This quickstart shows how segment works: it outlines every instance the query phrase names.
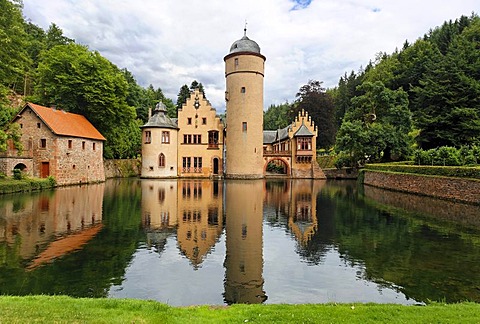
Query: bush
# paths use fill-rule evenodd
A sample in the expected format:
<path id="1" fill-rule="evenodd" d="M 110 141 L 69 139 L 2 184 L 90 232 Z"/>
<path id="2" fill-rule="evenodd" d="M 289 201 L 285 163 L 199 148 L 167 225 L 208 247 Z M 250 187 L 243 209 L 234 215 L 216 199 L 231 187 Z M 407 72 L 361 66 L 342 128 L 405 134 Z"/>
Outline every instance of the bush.
<path id="1" fill-rule="evenodd" d="M 476 165 L 478 163 L 479 159 L 480 150 L 475 146 L 469 147 L 463 147 L 459 148 L 449 147 L 445 146 L 425 151 L 420 149 L 414 151 L 413 156 L 414 163 L 417 165 L 446 166 Z"/>
<path id="2" fill-rule="evenodd" d="M 334 166 L 338 169 L 340 169 L 344 167 L 352 167 L 354 163 L 353 162 L 351 156 L 341 154 L 337 156 L 334 162 Z"/>
<path id="3" fill-rule="evenodd" d="M 439 176 L 452 177 L 465 178 L 480 179 L 480 167 L 461 167 L 445 166 L 447 167 L 439 166 L 428 166 L 406 165 L 378 164 L 367 164 L 364 169 L 371 170 L 384 171 L 404 173 L 408 173 Z"/>
<path id="4" fill-rule="evenodd" d="M 16 180 L 21 180 L 25 178 L 24 174 L 23 174 L 22 170 L 18 169 L 14 169 L 13 172 L 13 178 Z"/>

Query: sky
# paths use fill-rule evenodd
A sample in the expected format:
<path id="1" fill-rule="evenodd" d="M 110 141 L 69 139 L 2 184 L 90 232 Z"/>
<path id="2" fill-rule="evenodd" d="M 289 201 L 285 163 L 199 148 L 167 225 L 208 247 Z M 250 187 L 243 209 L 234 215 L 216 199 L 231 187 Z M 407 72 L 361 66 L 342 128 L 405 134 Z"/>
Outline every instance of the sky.
<path id="1" fill-rule="evenodd" d="M 322 81 L 325 88 L 332 88 L 336 86 L 340 77 L 367 65 L 380 52 L 390 54 L 407 40 L 411 43 L 445 21 L 480 12 L 480 0 L 285 0 L 107 0 L 23 0 L 25 18 L 46 30 L 53 23 L 60 27 L 66 36 L 97 51 L 120 68 L 125 68 L 132 72 L 139 84 L 144 87 L 151 84 L 156 88 L 161 88 L 166 96 L 175 102 L 181 86 L 196 80 L 204 85 L 206 96 L 218 113 L 225 110 L 224 94 L 225 90 L 224 64 L 223 57 L 228 54 L 231 44 L 242 37 L 246 24 L 248 37 L 258 43 L 266 59 L 264 85 L 264 107 L 294 101 L 299 88 L 310 80 Z"/>

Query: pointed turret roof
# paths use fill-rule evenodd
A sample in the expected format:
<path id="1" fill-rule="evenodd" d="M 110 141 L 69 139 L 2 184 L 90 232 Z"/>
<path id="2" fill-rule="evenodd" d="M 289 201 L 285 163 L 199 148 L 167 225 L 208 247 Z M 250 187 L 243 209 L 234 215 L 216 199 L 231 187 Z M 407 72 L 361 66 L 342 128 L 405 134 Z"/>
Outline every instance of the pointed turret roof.
<path id="1" fill-rule="evenodd" d="M 156 106 L 151 117 L 150 117 L 148 121 L 145 125 L 141 126 L 141 128 L 163 128 L 178 129 L 178 124 L 166 115 L 166 106 L 161 102 L 159 102 Z"/>

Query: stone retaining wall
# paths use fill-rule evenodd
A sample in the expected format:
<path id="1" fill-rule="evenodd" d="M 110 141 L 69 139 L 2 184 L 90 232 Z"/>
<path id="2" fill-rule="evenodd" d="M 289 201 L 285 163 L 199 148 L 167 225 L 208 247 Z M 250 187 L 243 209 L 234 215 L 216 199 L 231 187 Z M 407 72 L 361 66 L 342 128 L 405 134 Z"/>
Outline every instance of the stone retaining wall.
<path id="1" fill-rule="evenodd" d="M 364 186 L 364 193 L 365 196 L 381 204 L 396 207 L 414 213 L 419 213 L 433 219 L 454 222 L 469 227 L 480 228 L 480 206 L 460 202 L 455 203 L 442 199 L 411 194 L 402 192 L 386 190 L 370 186 Z"/>
<path id="2" fill-rule="evenodd" d="M 399 174 L 365 170 L 364 179 L 364 184 L 376 187 L 398 191 L 411 193 L 444 199 L 463 202 L 480 205 L 480 181 L 472 179 L 468 179 L 441 177 L 427 176 L 408 174 Z"/>
<path id="3" fill-rule="evenodd" d="M 139 176 L 141 167 L 141 159 L 114 159 L 110 160 L 104 160 L 105 178 L 113 178 L 132 177 Z"/>

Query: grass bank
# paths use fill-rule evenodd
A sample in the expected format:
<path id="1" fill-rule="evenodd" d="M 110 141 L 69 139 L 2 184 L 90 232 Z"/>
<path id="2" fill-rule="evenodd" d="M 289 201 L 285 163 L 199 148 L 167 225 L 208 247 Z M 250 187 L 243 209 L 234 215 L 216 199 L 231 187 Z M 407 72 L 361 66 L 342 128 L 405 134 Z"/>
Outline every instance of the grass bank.
<path id="1" fill-rule="evenodd" d="M 29 192 L 38 190 L 49 189 L 56 187 L 55 180 L 51 177 L 47 178 L 42 178 L 44 179 L 36 178 L 24 178 L 19 180 L 11 178 L 6 178 L 0 179 L 0 194 L 14 193 L 25 192 Z"/>
<path id="2" fill-rule="evenodd" d="M 480 319 L 480 304 L 472 303 L 448 304 L 435 303 L 425 306 L 413 306 L 370 304 L 338 304 L 284 305 L 235 305 L 226 307 L 213 306 L 172 307 L 153 301 L 149 301 L 114 299 L 78 299 L 62 296 L 38 296 L 16 297 L 5 296 L 0 298 L 0 323 L 158 323 L 261 323 L 373 323 L 377 322 L 406 323 L 479 323 Z"/>

